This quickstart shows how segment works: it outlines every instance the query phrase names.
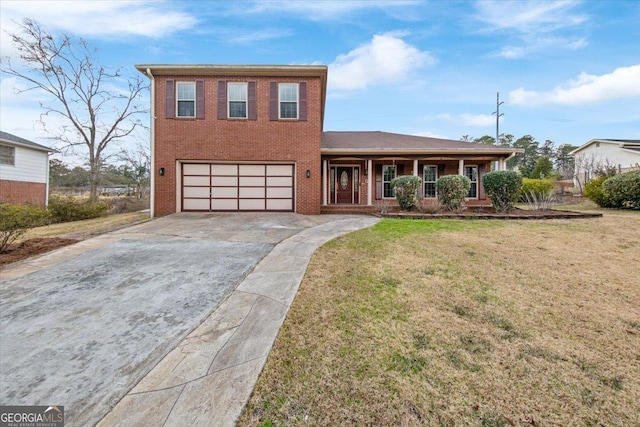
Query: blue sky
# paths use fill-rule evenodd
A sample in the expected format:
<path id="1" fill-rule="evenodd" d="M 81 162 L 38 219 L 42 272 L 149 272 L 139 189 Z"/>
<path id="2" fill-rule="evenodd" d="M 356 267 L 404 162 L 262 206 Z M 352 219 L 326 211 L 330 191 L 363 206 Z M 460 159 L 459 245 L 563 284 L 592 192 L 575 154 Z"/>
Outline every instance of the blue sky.
<path id="1" fill-rule="evenodd" d="M 66 33 L 83 38 L 99 50 L 101 63 L 135 73 L 133 64 L 325 64 L 329 66 L 329 86 L 324 130 L 376 130 L 457 139 L 463 136 L 495 135 L 495 104 L 497 91 L 503 100 L 500 130 L 518 137 L 529 134 L 539 140 L 580 145 L 594 138 L 640 139 L 640 1 L 401 1 L 126 1 L 18 2 L 0 1 L 2 56 L 16 55 L 5 32 L 16 31 L 14 22 L 30 16 L 56 34 Z M 40 93 L 15 94 L 20 82 L 3 75 L 1 86 L 1 129 L 43 143 L 46 136 L 38 126 Z"/>

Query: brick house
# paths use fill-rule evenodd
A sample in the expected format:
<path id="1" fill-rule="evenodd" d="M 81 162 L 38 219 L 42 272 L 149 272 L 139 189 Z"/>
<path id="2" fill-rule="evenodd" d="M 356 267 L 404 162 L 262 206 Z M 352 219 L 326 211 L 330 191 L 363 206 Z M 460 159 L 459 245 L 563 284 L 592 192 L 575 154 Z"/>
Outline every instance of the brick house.
<path id="1" fill-rule="evenodd" d="M 49 148 L 6 132 L 0 132 L 0 202 L 20 204 L 28 203 L 44 207 L 48 202 L 49 172 L 49 153 L 54 151 Z"/>
<path id="2" fill-rule="evenodd" d="M 465 174 L 472 179 L 472 187 L 468 200 L 470 204 L 488 204 L 480 179 L 491 167 L 505 169 L 505 160 L 518 149 L 380 132 L 323 132 L 323 126 L 327 81 L 327 66 L 136 65 L 137 69 L 151 79 L 152 150 L 151 199 L 151 216 L 157 216 L 186 211 L 291 211 L 303 214 L 317 214 L 341 207 L 352 207 L 365 211 L 377 204 L 394 201 L 390 182 L 395 176 L 414 174 L 424 178 L 423 197 L 435 197 L 434 180 L 445 174 Z"/>

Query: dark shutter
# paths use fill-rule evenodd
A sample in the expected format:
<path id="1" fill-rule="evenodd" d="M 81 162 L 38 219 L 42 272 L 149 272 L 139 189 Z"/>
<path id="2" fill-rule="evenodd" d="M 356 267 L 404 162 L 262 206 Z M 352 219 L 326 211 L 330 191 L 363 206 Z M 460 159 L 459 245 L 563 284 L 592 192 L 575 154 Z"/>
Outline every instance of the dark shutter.
<path id="1" fill-rule="evenodd" d="M 196 119 L 204 119 L 205 115 L 205 111 L 204 80 L 196 80 L 195 84 L 196 90 Z"/>
<path id="2" fill-rule="evenodd" d="M 166 107 L 165 105 L 166 113 L 166 118 L 175 118 L 175 84 L 174 80 L 169 80 L 169 78 L 166 82 Z"/>
<path id="3" fill-rule="evenodd" d="M 222 120 L 227 119 L 227 88 L 226 81 L 220 79 L 218 82 L 217 98 L 217 119 Z"/>
<path id="4" fill-rule="evenodd" d="M 399 164 L 398 163 L 396 172 L 396 177 L 403 176 L 404 174 L 404 164 Z"/>
<path id="5" fill-rule="evenodd" d="M 375 192 L 376 190 L 375 196 L 376 200 L 378 200 L 382 199 L 383 184 L 382 177 L 382 166 L 383 165 L 379 164 L 375 166 Z"/>
<path id="6" fill-rule="evenodd" d="M 445 175 L 446 169 L 446 168 L 445 164 L 438 164 L 437 166 L 438 174 L 438 178 L 439 178 Z"/>
<path id="7" fill-rule="evenodd" d="M 273 121 L 277 121 L 279 117 L 278 110 L 278 82 L 270 82 L 269 99 L 269 120 Z"/>
<path id="8" fill-rule="evenodd" d="M 248 120 L 257 120 L 257 112 L 256 89 L 256 81 L 248 82 Z"/>
<path id="9" fill-rule="evenodd" d="M 482 183 L 482 179 L 485 174 L 485 170 L 486 166 L 485 164 L 479 164 L 478 167 L 478 179 L 477 177 L 478 182 L 477 187 L 478 185 L 478 198 L 481 200 L 486 200 L 485 190 L 483 185 Z"/>
<path id="10" fill-rule="evenodd" d="M 304 121 L 308 120 L 307 119 L 307 82 L 300 82 L 299 85 L 299 120 Z"/>

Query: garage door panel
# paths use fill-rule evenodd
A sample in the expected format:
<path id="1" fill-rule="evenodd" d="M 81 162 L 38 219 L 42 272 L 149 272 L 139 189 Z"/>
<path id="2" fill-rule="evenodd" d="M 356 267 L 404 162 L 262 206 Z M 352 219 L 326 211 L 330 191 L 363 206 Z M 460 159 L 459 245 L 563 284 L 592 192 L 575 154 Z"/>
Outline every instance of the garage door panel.
<path id="1" fill-rule="evenodd" d="M 263 187 L 240 187 L 239 190 L 239 197 L 242 198 L 259 198 L 264 199 L 265 197 L 265 188 Z"/>
<path id="2" fill-rule="evenodd" d="M 265 165 L 239 165 L 239 175 L 244 176 L 264 176 L 265 174 Z"/>
<path id="3" fill-rule="evenodd" d="M 185 198 L 183 201 L 183 210 L 210 210 L 210 199 L 189 199 Z"/>
<path id="4" fill-rule="evenodd" d="M 242 210 L 265 210 L 265 200 L 263 199 L 239 199 L 239 209 Z"/>
<path id="5" fill-rule="evenodd" d="M 183 185 L 186 186 L 209 186 L 210 184 L 210 178 L 207 174 L 207 176 L 184 176 L 183 179 Z"/>
<path id="6" fill-rule="evenodd" d="M 291 199 L 293 196 L 292 192 L 292 188 L 282 187 L 283 188 L 274 187 L 270 187 L 272 188 L 267 188 L 266 198 L 286 198 Z"/>
<path id="7" fill-rule="evenodd" d="M 263 177 L 240 177 L 239 180 L 239 185 L 242 187 L 247 186 L 251 186 L 255 187 L 258 186 L 264 187 L 265 185 L 265 178 Z"/>
<path id="8" fill-rule="evenodd" d="M 236 176 L 238 173 L 238 165 L 232 164 L 211 164 L 211 174 L 215 176 L 215 175 L 219 175 Z"/>
<path id="9" fill-rule="evenodd" d="M 238 178 L 234 176 L 235 177 L 219 176 L 212 176 L 211 179 L 211 185 L 214 186 L 230 186 L 237 187 L 238 185 Z"/>
<path id="10" fill-rule="evenodd" d="M 205 175 L 209 176 L 210 172 L 210 164 L 183 164 L 183 175 Z"/>
<path id="11" fill-rule="evenodd" d="M 291 176 L 292 174 L 293 169 L 292 165 L 267 165 L 267 171 L 266 175 L 269 176 Z"/>
<path id="12" fill-rule="evenodd" d="M 207 200 L 210 196 L 210 189 L 207 185 L 207 187 L 184 187 L 183 193 L 185 198 L 207 198 Z"/>
<path id="13" fill-rule="evenodd" d="M 234 199 L 238 197 L 238 187 L 211 187 L 211 197 L 214 198 L 234 198 Z"/>
<path id="14" fill-rule="evenodd" d="M 267 177 L 266 186 L 269 187 L 275 186 L 276 187 L 292 187 L 293 185 L 293 178 L 291 177 Z"/>
<path id="15" fill-rule="evenodd" d="M 238 210 L 238 204 L 237 199 L 217 199 L 213 198 L 215 199 L 211 199 L 211 210 L 222 210 L 226 211 L 233 210 Z"/>
<path id="16" fill-rule="evenodd" d="M 232 164 L 213 163 L 209 164 L 183 164 L 182 188 L 183 210 L 222 211 L 290 211 L 294 210 L 293 202 L 294 198 L 294 167 L 290 164 Z"/>
<path id="17" fill-rule="evenodd" d="M 289 211 L 293 209 L 292 203 L 292 199 L 267 199 L 266 204 L 267 204 L 266 209 L 269 210 L 274 210 Z"/>

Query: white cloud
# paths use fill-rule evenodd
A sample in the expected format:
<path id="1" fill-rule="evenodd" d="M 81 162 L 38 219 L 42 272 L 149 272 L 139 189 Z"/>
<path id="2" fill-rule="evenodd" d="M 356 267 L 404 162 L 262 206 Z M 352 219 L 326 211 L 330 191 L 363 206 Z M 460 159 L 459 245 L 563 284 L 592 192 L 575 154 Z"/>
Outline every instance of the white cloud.
<path id="1" fill-rule="evenodd" d="M 498 56 L 511 59 L 520 58 L 532 53 L 549 49 L 563 49 L 576 50 L 587 46 L 587 40 L 583 37 L 570 33 L 576 30 L 589 19 L 586 15 L 574 12 L 575 7 L 579 5 L 580 1 L 480 1 L 476 3 L 477 12 L 476 19 L 488 25 L 482 28 L 481 32 L 504 32 L 514 34 L 520 43 L 507 45 L 494 54 Z"/>
<path id="2" fill-rule="evenodd" d="M 424 66 L 435 63 L 435 59 L 428 53 L 420 50 L 404 41 L 397 33 L 386 33 L 374 36 L 370 42 L 362 45 L 346 54 L 339 55 L 333 63 L 329 65 L 329 85 L 332 89 L 345 90 L 363 89 L 369 86 L 398 81 L 406 79 L 411 72 Z"/>
<path id="3" fill-rule="evenodd" d="M 414 133 L 411 135 L 417 136 L 433 138 L 442 139 L 451 139 L 449 137 L 431 132 L 427 131 L 423 131 L 425 132 L 420 132 Z"/>
<path id="4" fill-rule="evenodd" d="M 609 100 L 633 97 L 640 97 L 640 64 L 631 66 L 618 68 L 611 73 L 598 76 L 581 73 L 577 78 L 546 92 L 531 91 L 520 88 L 509 92 L 509 102 L 517 105 L 537 105 L 554 104 L 575 105 L 596 103 Z"/>
<path id="5" fill-rule="evenodd" d="M 16 28 L 10 21 L 20 22 L 25 18 L 30 18 L 52 30 L 59 30 L 82 36 L 109 37 L 119 37 L 131 35 L 145 36 L 155 38 L 169 35 L 175 32 L 191 28 L 197 24 L 196 18 L 186 13 L 172 9 L 172 3 L 123 0 L 121 1 L 3 1 L 1 5 L 3 30 L 8 26 L 10 31 Z"/>
<path id="6" fill-rule="evenodd" d="M 451 123 L 457 125 L 477 127 L 486 127 L 495 125 L 496 119 L 494 115 L 477 114 L 477 115 L 465 113 L 457 115 L 443 114 L 425 117 L 426 119 Z"/>

